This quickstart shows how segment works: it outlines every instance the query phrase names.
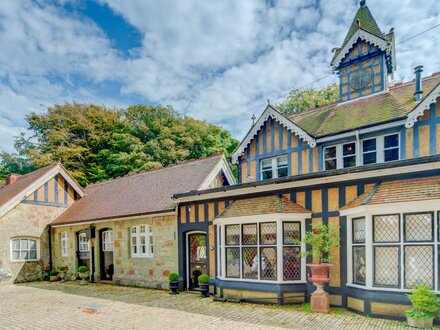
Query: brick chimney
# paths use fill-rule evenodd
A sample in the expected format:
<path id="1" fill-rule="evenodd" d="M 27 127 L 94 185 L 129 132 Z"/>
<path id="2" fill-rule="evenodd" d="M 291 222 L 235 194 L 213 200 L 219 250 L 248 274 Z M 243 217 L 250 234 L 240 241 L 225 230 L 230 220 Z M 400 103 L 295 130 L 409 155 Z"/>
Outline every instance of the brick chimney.
<path id="1" fill-rule="evenodd" d="M 9 174 L 7 178 L 6 179 L 6 185 L 10 185 L 15 183 L 18 179 L 20 175 L 16 174 Z"/>
<path id="2" fill-rule="evenodd" d="M 414 94 L 416 103 L 417 102 L 419 102 L 422 97 L 423 93 L 422 84 L 422 79 L 423 65 L 422 67 L 421 65 L 414 68 L 415 76 L 415 92 Z"/>

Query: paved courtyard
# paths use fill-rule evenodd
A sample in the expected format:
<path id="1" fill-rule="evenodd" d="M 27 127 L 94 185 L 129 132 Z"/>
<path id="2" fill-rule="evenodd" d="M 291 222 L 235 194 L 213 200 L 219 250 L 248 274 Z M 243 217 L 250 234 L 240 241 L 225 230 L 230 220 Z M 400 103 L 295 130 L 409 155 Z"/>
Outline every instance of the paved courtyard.
<path id="1" fill-rule="evenodd" d="M 124 287 L 101 284 L 93 284 L 81 286 L 74 282 L 62 283 L 37 282 L 19 285 L 0 285 L 0 329 L 39 329 L 44 328 L 67 329 L 233 329 L 283 329 L 287 328 L 310 329 L 405 329 L 403 323 L 364 317 L 338 309 L 333 309 L 330 315 L 316 314 L 303 311 L 304 307 L 300 305 L 290 306 L 272 306 L 215 302 L 211 299 L 202 299 L 197 295 L 188 293 L 172 296 L 163 291 Z"/>

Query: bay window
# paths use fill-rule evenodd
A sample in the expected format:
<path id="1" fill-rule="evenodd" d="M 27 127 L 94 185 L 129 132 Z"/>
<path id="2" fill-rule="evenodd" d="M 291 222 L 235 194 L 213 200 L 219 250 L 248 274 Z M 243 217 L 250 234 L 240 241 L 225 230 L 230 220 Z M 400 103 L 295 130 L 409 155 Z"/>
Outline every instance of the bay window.
<path id="1" fill-rule="evenodd" d="M 34 261 L 39 259 L 39 240 L 36 239 L 26 238 L 11 239 L 11 260 L 16 261 Z"/>
<path id="2" fill-rule="evenodd" d="M 275 178 L 284 177 L 288 175 L 288 166 L 287 155 L 279 156 L 278 157 L 268 158 L 261 160 L 260 166 L 261 170 L 261 179 L 263 180 Z"/>
<path id="3" fill-rule="evenodd" d="M 130 239 L 131 257 L 153 257 L 153 236 L 152 227 L 148 225 L 140 225 L 130 228 Z"/>
<path id="4" fill-rule="evenodd" d="M 258 220 L 263 216 L 247 217 L 235 219 L 235 222 L 216 220 L 217 227 L 219 252 L 218 256 L 219 268 L 217 274 L 219 278 L 226 280 L 253 281 L 274 282 L 279 283 L 305 281 L 305 264 L 300 252 L 305 248 L 300 241 L 304 234 L 305 228 L 305 219 L 281 219 L 278 214 L 273 220 L 268 217 L 264 217 L 268 220 Z"/>

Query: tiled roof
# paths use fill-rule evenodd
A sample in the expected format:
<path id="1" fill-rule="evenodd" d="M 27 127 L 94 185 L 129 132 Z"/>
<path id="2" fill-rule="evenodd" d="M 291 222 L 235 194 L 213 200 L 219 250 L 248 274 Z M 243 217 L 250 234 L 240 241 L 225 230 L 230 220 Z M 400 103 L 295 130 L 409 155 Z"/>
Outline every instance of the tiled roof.
<path id="1" fill-rule="evenodd" d="M 344 103 L 330 105 L 289 116 L 292 121 L 312 136 L 323 136 L 389 121 L 403 118 L 419 104 L 414 101 L 415 81 L 390 86 L 388 92 L 378 94 Z M 436 86 L 440 84 L 440 74 L 437 73 L 423 79 L 423 95 L 426 97 Z"/>
<path id="2" fill-rule="evenodd" d="M 210 157 L 184 162 L 167 167 L 139 173 L 91 185 L 85 188 L 86 196 L 79 200 L 52 223 L 53 225 L 116 218 L 139 215 L 157 213 L 174 210 L 175 204 L 172 198 L 175 193 L 198 189 L 217 164 L 223 159 L 223 155 L 215 155 Z"/>
<path id="3" fill-rule="evenodd" d="M 37 170 L 24 175 L 20 175 L 17 180 L 13 184 L 0 186 L 0 207 L 7 203 L 15 197 L 22 192 L 37 180 L 53 169 L 55 167 L 59 164 L 57 163 Z"/>
<path id="4" fill-rule="evenodd" d="M 273 196 L 269 196 L 244 199 L 240 199 L 235 201 L 222 213 L 217 218 L 225 218 L 268 214 L 283 213 L 310 213 L 312 212 L 295 203 L 285 197 L 280 197 L 275 195 Z"/>
<path id="5" fill-rule="evenodd" d="M 440 199 L 440 176 L 435 176 L 433 177 L 406 179 L 379 183 L 365 191 L 363 194 L 351 201 L 345 206 L 341 210 L 354 208 L 355 207 L 368 205 L 383 204 L 409 202 L 428 200 Z"/>

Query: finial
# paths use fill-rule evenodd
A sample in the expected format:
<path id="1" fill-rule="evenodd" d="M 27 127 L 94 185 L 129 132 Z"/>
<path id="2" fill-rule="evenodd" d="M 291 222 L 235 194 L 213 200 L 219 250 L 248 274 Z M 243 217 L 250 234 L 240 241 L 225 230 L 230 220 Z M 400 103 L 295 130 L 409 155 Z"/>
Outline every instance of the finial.
<path id="1" fill-rule="evenodd" d="M 252 125 L 255 125 L 256 117 L 254 113 L 251 118 L 252 121 Z"/>
<path id="2" fill-rule="evenodd" d="M 270 105 L 270 100 L 268 98 L 267 101 L 268 105 Z"/>
<path id="3" fill-rule="evenodd" d="M 361 0 L 360 2 L 360 6 L 361 8 L 365 7 L 366 3 L 366 0 Z"/>

